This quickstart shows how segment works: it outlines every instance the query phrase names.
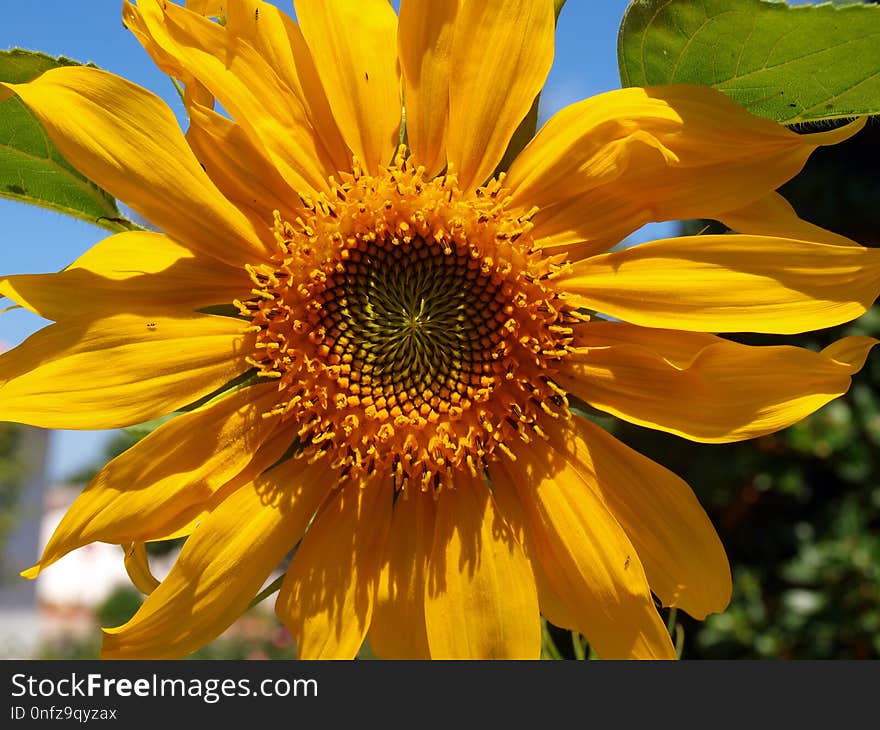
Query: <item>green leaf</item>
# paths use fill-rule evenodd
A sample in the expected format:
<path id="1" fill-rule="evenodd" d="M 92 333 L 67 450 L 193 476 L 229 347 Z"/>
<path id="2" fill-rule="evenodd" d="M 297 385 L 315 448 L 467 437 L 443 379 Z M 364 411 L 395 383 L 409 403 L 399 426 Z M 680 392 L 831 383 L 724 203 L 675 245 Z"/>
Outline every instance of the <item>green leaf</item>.
<path id="1" fill-rule="evenodd" d="M 34 115 L 18 98 L 13 96 L 0 103 L 0 196 L 48 208 L 86 221 L 115 232 L 138 229 L 138 226 L 122 217 L 113 197 L 83 176 L 65 160 Z M 65 57 L 54 58 L 44 54 L 20 49 L 0 52 L 0 81 L 25 84 L 48 69 L 79 64 Z"/>
<path id="2" fill-rule="evenodd" d="M 618 56 L 621 79 L 624 86 L 694 83 L 713 87 L 725 93 L 756 114 L 786 124 L 880 113 L 880 6 L 859 4 L 790 7 L 782 2 L 758 0 L 633 0 L 625 13 L 618 39 Z"/>

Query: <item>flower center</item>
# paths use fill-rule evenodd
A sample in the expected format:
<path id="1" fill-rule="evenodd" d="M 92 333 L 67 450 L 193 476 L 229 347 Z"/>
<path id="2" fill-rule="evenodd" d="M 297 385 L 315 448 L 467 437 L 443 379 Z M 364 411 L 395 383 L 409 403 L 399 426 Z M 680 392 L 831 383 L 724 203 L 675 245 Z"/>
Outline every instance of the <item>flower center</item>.
<path id="1" fill-rule="evenodd" d="M 315 324 L 326 333 L 328 365 L 341 364 L 339 382 L 363 407 L 380 406 L 393 415 L 435 417 L 484 397 L 500 375 L 500 356 L 505 324 L 513 308 L 504 286 L 481 271 L 480 261 L 460 246 L 446 253 L 417 236 L 405 244 L 389 236 L 345 251 L 344 259 L 329 277 L 319 298 L 323 306 Z"/>
<path id="2" fill-rule="evenodd" d="M 584 319 L 563 302 L 552 287 L 553 263 L 532 250 L 530 215 L 516 215 L 506 209 L 501 180 L 467 195 L 458 189 L 453 175 L 424 181 L 423 170 L 409 167 L 400 153 L 392 166 L 375 177 L 356 171 L 330 183 L 330 193 L 308 201 L 296 221 L 274 221 L 279 250 L 270 263 L 249 267 L 255 298 L 235 304 L 251 319 L 257 348 L 250 361 L 262 376 L 278 380 L 279 397 L 277 409 L 313 458 L 329 457 L 343 479 L 386 471 L 401 491 L 412 484 L 437 490 L 454 481 L 456 471 L 467 468 L 474 476 L 502 453 L 510 456 L 509 440 L 543 434 L 540 419 L 568 414 L 565 394 L 552 382 L 552 374 L 567 351 L 574 326 Z"/>

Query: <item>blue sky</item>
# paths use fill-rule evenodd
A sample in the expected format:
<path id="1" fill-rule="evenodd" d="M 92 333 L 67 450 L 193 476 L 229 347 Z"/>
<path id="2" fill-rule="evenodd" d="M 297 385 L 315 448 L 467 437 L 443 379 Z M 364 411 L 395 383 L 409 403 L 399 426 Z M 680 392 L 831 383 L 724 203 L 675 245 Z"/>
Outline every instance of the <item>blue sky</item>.
<path id="1" fill-rule="evenodd" d="M 156 69 L 137 41 L 121 24 L 121 0 L 89 0 L 83 3 L 66 0 L 45 0 L 41 2 L 4 2 L 0 27 L 0 49 L 22 47 L 93 63 L 136 82 L 164 98 L 185 124 L 182 107 L 168 78 Z M 542 97 L 542 118 L 561 108 L 584 97 L 619 87 L 616 60 L 616 33 L 628 0 L 569 0 L 559 22 L 555 62 Z M 39 273 L 59 270 L 106 235 L 103 230 L 53 212 L 0 198 L 0 273 Z M 52 479 L 59 479 L 82 465 L 96 461 L 107 433 L 56 432 L 49 466 Z M 0 315 L 0 345 L 15 346 L 46 322 L 27 312 L 17 310 Z M 292 3 L 280 0 L 274 4 L 288 11 Z M 662 229 L 653 231 L 655 237 L 665 235 Z M 0 300 L 0 310 L 10 302 Z"/>

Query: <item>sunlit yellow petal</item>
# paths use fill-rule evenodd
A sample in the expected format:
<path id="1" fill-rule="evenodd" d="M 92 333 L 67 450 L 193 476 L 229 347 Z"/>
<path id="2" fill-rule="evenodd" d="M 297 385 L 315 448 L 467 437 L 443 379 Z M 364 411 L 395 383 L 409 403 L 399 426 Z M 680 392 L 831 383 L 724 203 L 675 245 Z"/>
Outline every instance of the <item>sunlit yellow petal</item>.
<path id="1" fill-rule="evenodd" d="M 57 322 L 0 357 L 0 418 L 47 427 L 106 428 L 156 419 L 152 433 L 102 469 L 61 521 L 29 579 L 71 550 L 97 542 L 121 545 L 128 577 L 148 598 L 130 622 L 105 631 L 104 657 L 137 659 L 184 657 L 227 630 L 274 571 L 288 565 L 275 606 L 302 659 L 356 657 L 366 638 L 377 655 L 390 658 L 536 658 L 542 653 L 542 620 L 584 636 L 601 658 L 674 658 L 660 603 L 703 617 L 730 601 L 731 571 L 712 524 L 685 482 L 580 417 L 593 409 L 699 441 L 730 441 L 782 429 L 845 391 L 877 340 L 850 336 L 818 352 L 789 347 L 747 347 L 706 332 L 745 331 L 793 333 L 841 323 L 864 313 L 880 291 L 880 253 L 803 221 L 776 191 L 818 146 L 846 140 L 865 122 L 805 135 L 749 114 L 717 91 L 690 86 L 619 90 L 560 111 L 513 161 L 553 59 L 555 3 L 548 0 L 297 0 L 298 22 L 265 0 L 123 0 L 123 22 L 180 90 L 189 128 L 184 138 L 170 109 L 143 89 L 91 68 L 54 69 L 27 85 L 0 84 L 0 100 L 17 90 L 77 167 L 165 230 L 110 237 L 58 274 L 0 277 L 0 293 Z M 666 240 L 604 253 L 644 222 L 687 217 L 715 218 L 739 233 Z M 149 569 L 148 541 L 187 539 L 171 574 L 160 583 Z"/>
<path id="2" fill-rule="evenodd" d="M 395 501 L 386 554 L 379 581 L 368 637 L 372 652 L 385 659 L 427 659 L 431 656 L 425 625 L 425 598 L 426 564 L 431 551 L 436 505 L 433 495 L 416 491 Z"/>
<path id="3" fill-rule="evenodd" d="M 255 226 L 260 225 L 267 237 L 273 235 L 269 224 L 276 209 L 286 217 L 291 217 L 299 200 L 297 193 L 284 179 L 263 152 L 254 146 L 243 129 L 238 125 L 210 109 L 195 103 L 189 103 L 188 108 L 190 124 L 186 137 L 199 161 L 224 195 L 249 217 Z"/>
<path id="4" fill-rule="evenodd" d="M 227 0 L 186 0 L 185 4 L 185 8 L 209 17 L 221 17 L 226 15 Z"/>
<path id="5" fill-rule="evenodd" d="M 300 100 L 288 91 L 268 62 L 250 44 L 226 31 L 222 26 L 172 3 L 161 3 L 157 0 L 143 0 L 136 7 L 126 2 L 124 16 L 126 23 L 160 67 L 167 72 L 185 78 L 194 77 L 210 91 L 248 135 L 253 143 L 261 147 L 290 185 L 303 193 L 326 189 L 326 176 L 336 171 L 330 160 L 323 155 L 317 137 Z"/>
<path id="6" fill-rule="evenodd" d="M 312 55 L 335 119 L 348 146 L 369 172 L 375 172 L 379 166 L 390 162 L 398 142 L 401 117 L 400 84 L 397 55 L 397 17 L 388 0 L 340 0 L 330 3 L 320 0 L 295 0 L 294 4 L 301 29 Z"/>
<path id="7" fill-rule="evenodd" d="M 432 658 L 449 659 L 537 659 L 540 655 L 541 638 L 537 592 L 530 564 L 510 528 L 498 511 L 485 481 L 461 476 L 454 488 L 442 494 L 438 502 L 433 543 L 427 569 L 425 612 L 428 641 Z"/>
<path id="8" fill-rule="evenodd" d="M 358 651 L 369 628 L 391 516 L 392 494 L 389 481 L 378 480 L 364 486 L 350 483 L 337 492 L 318 515 L 306 534 L 287 572 L 276 602 L 276 612 L 295 639 L 299 659 L 352 659 Z"/>
<path id="9" fill-rule="evenodd" d="M 169 512 L 167 521 L 157 526 L 149 541 L 159 541 L 172 540 L 191 535 L 194 531 L 226 496 L 246 484 L 256 479 L 265 471 L 278 465 L 285 459 L 290 458 L 295 446 L 291 442 L 291 434 L 283 428 L 276 428 L 261 446 L 251 454 L 247 465 L 232 478 L 213 492 L 207 501 L 195 504 L 173 515 Z"/>
<path id="10" fill-rule="evenodd" d="M 676 475 L 621 443 L 598 426 L 582 418 L 576 418 L 563 425 L 552 427 L 553 444 L 573 457 L 573 464 L 588 485 L 596 490 L 628 536 L 644 567 L 651 589 L 665 605 L 678 607 L 701 620 L 709 613 L 725 610 L 729 602 L 732 588 L 730 570 L 725 552 L 713 526 L 688 485 Z"/>
<path id="11" fill-rule="evenodd" d="M 8 85 L 36 115 L 65 158 L 85 175 L 186 246 L 232 264 L 242 264 L 264 251 L 258 235 L 245 217 L 223 197 L 204 172 L 187 144 L 171 110 L 155 95 L 128 81 L 102 70 L 83 66 L 67 66 L 50 70 L 28 84 Z"/>
<path id="12" fill-rule="evenodd" d="M 634 230 L 650 222 L 649 217 L 640 208 L 639 200 L 630 198 L 619 199 L 615 194 L 612 185 L 591 192 L 588 197 L 571 199 L 545 205 L 538 210 L 533 219 L 536 233 L 536 245 L 549 256 L 564 254 L 573 261 L 603 252 L 621 241 Z"/>
<path id="13" fill-rule="evenodd" d="M 268 472 L 255 482 L 234 492 L 215 509 L 186 542 L 170 573 L 150 595 L 132 619 L 120 627 L 105 629 L 101 657 L 109 659 L 166 659 L 184 656 L 205 644 L 226 629 L 245 609 L 281 559 L 292 549 L 314 510 L 313 492 L 320 491 L 313 482 L 323 467 L 303 467 L 303 462 L 292 460 Z"/>
<path id="14" fill-rule="evenodd" d="M 603 659 L 638 658 L 676 658 L 667 632 L 653 604 L 644 570 L 634 547 L 604 502 L 578 471 L 572 461 L 542 444 L 540 450 L 516 443 L 514 450 L 517 458 L 515 463 L 500 463 L 490 470 L 494 490 L 507 492 L 506 499 L 519 501 L 525 520 L 523 530 L 535 560 L 540 562 L 555 592 L 564 602 L 569 616 Z"/>
<path id="15" fill-rule="evenodd" d="M 769 120 L 754 116 L 725 95 L 708 87 L 680 85 L 615 90 L 575 103 L 554 115 L 513 163 L 507 181 L 513 192 L 513 204 L 527 209 L 534 205 L 548 209 L 536 219 L 536 238 L 546 237 L 556 245 L 592 240 L 612 244 L 648 222 L 708 217 L 723 211 L 738 209 L 768 194 L 799 172 L 811 152 L 819 145 L 835 144 L 849 137 L 864 125 L 864 119 L 840 129 L 801 135 Z M 596 222 L 582 211 L 600 207 L 600 203 L 619 210 L 615 219 Z"/>
<path id="16" fill-rule="evenodd" d="M 472 189 L 482 184 L 500 163 L 511 137 L 541 90 L 553 60 L 555 21 L 553 5 L 545 0 L 484 0 L 463 3 L 455 22 L 449 83 L 450 103 L 447 149 L 448 161 L 455 167 L 462 189 Z"/>
<path id="17" fill-rule="evenodd" d="M 854 241 L 810 223 L 800 218 L 792 206 L 779 194 L 774 192 L 739 209 L 716 214 L 712 216 L 737 233 L 776 236 L 839 245 L 854 245 Z"/>
<path id="18" fill-rule="evenodd" d="M 145 545 L 142 541 L 122 545 L 124 552 L 124 564 L 129 577 L 136 588 L 146 595 L 151 594 L 160 583 L 151 572 Z"/>
<path id="19" fill-rule="evenodd" d="M 559 287 L 573 295 L 571 302 L 638 325 L 700 331 L 729 332 L 743 331 L 790 334 L 832 326 L 851 320 L 866 312 L 880 292 L 880 250 L 761 236 L 739 235 L 709 235 L 656 241 L 579 261 L 559 277 Z"/>
<path id="20" fill-rule="evenodd" d="M 305 110 L 316 135 L 321 143 L 319 149 L 337 170 L 347 170 L 351 163 L 351 153 L 345 143 L 333 116 L 310 51 L 297 24 L 284 12 L 271 3 L 260 0 L 230 0 L 227 5 L 227 32 L 242 38 L 258 51 Z"/>
<path id="21" fill-rule="evenodd" d="M 181 415 L 164 424 L 107 464 L 94 478 L 67 511 L 48 542 L 39 563 L 26 574 L 31 578 L 70 551 L 93 542 L 123 543 L 155 540 L 184 525 L 223 487 L 252 461 L 278 420 L 262 418 L 273 400 L 273 384 L 264 384 L 238 391 L 205 408 Z M 195 432 L 201 436 L 192 443 L 187 437 Z"/>
<path id="22" fill-rule="evenodd" d="M 424 165 L 429 176 L 437 175 L 446 165 L 446 135 L 449 113 L 449 77 L 454 23 L 462 0 L 401 0 L 398 34 L 398 44 L 405 99 L 407 143 L 417 163 Z"/>
<path id="23" fill-rule="evenodd" d="M 16 348 L 0 357 L 0 419 L 50 428 L 99 429 L 127 426 L 162 416 L 207 395 L 245 371 L 248 336 L 243 335 L 241 320 L 205 315 L 173 316 L 163 313 L 152 318 L 141 315 L 120 315 L 96 320 L 88 316 L 67 319 L 37 332 Z"/>
<path id="24" fill-rule="evenodd" d="M 159 311 L 193 311 L 199 308 L 222 303 L 247 295 L 252 285 L 245 271 L 205 257 L 197 258 L 187 249 L 161 234 L 148 232 L 126 232 L 104 239 L 60 273 L 9 276 L 0 278 L 0 293 L 43 317 L 56 321 L 90 313 L 110 314 L 139 312 L 148 316 Z"/>
<path id="25" fill-rule="evenodd" d="M 500 487 L 496 489 L 493 481 L 493 497 L 500 513 L 514 536 L 521 546 L 529 560 L 536 588 L 541 615 L 558 627 L 574 630 L 578 622 L 552 584 L 526 536 L 526 516 L 522 505 L 516 492 L 505 480 L 502 473 Z"/>
<path id="26" fill-rule="evenodd" d="M 792 425 L 848 390 L 852 378 L 877 340 L 865 337 L 846 338 L 836 345 L 839 350 L 817 352 L 792 346 L 746 346 L 709 335 L 694 335 L 683 343 L 678 332 L 667 330 L 648 330 L 619 323 L 601 323 L 594 336 L 584 336 L 593 346 L 574 349 L 555 379 L 563 387 L 595 407 L 642 426 L 659 429 L 701 442 L 729 442 L 759 437 Z M 610 341 L 602 336 L 611 329 Z M 674 352 L 666 353 L 666 341 Z M 619 337 L 627 338 L 626 342 L 615 341 Z M 675 359 L 686 353 L 690 358 Z"/>

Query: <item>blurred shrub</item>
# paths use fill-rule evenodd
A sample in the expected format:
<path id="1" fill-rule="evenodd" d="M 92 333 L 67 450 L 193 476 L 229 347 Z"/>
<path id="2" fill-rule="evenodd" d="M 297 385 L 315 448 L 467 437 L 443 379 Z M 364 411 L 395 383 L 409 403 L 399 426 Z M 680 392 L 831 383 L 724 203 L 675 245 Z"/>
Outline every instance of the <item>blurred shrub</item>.
<path id="1" fill-rule="evenodd" d="M 18 515 L 17 507 L 23 485 L 24 469 L 18 454 L 23 435 L 22 427 L 16 424 L 0 422 L 0 550 L 7 537 L 15 526 Z"/>

